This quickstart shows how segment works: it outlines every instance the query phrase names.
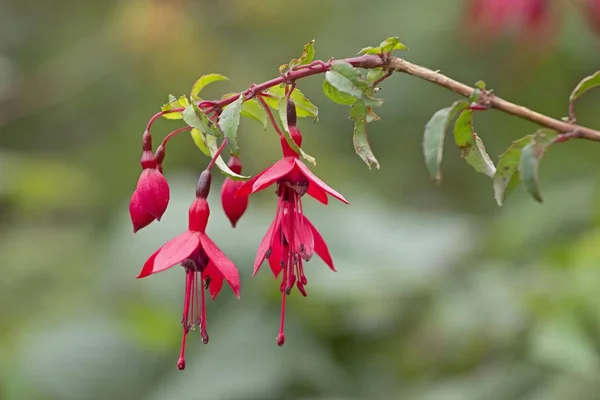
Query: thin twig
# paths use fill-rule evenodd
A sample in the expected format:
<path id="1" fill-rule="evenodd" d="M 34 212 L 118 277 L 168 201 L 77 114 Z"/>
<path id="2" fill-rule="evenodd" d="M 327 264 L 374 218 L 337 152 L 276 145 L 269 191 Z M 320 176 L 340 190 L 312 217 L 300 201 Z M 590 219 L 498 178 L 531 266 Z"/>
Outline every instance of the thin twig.
<path id="1" fill-rule="evenodd" d="M 369 69 L 382 68 L 408 74 L 430 82 L 438 86 L 443 87 L 467 98 L 471 97 L 475 88 L 455 80 L 438 72 L 416 64 L 411 63 L 403 59 L 394 57 L 382 57 L 378 55 L 364 55 L 344 59 L 336 60 L 349 63 L 355 67 Z M 600 142 L 600 131 L 550 117 L 503 99 L 492 93 L 489 96 L 489 103 L 491 107 L 511 115 L 516 116 L 562 133 L 578 132 L 577 137 L 588 140 Z M 284 75 L 251 87 L 243 92 L 247 99 L 272 87 L 285 83 L 290 83 L 306 77 L 323 73 L 329 70 L 335 60 L 325 61 L 317 60 L 312 62 L 310 68 L 303 68 L 290 71 Z M 216 107 L 223 107 L 233 102 L 239 97 L 240 93 L 235 94 L 212 104 Z"/>

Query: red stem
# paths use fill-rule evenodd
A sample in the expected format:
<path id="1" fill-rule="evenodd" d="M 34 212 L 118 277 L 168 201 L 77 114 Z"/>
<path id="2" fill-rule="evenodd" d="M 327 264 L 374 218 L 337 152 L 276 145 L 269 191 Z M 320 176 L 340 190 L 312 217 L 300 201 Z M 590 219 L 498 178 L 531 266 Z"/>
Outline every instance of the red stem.
<path id="1" fill-rule="evenodd" d="M 270 108 L 263 98 L 263 94 L 258 94 L 257 98 L 265 110 L 269 118 L 271 123 L 275 130 L 281 138 L 283 134 L 275 120 Z"/>
<path id="2" fill-rule="evenodd" d="M 167 142 L 174 136 L 182 132 L 188 131 L 192 129 L 192 127 L 190 126 L 186 126 L 177 129 L 169 133 L 163 140 L 161 144 L 162 147 L 166 146 Z"/>
<path id="3" fill-rule="evenodd" d="M 206 170 L 210 171 L 214 165 L 217 159 L 228 143 L 229 141 L 227 137 L 226 136 L 218 149 L 213 156 L 213 157 L 210 162 L 206 168 Z"/>

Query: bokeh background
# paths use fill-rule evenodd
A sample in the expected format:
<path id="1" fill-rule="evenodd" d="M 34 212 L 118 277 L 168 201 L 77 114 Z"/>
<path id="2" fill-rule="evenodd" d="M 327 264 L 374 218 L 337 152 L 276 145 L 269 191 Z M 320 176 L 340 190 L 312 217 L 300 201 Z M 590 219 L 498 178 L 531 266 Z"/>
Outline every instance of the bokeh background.
<path id="1" fill-rule="evenodd" d="M 278 66 L 299 55 L 304 44 L 316 38 L 317 58 L 353 56 L 363 46 L 376 45 L 387 36 L 399 36 L 411 49 L 402 56 L 471 84 L 482 78 L 502 96 L 558 118 L 567 114 L 567 97 L 577 81 L 600 68 L 600 40 L 575 1 L 552 1 L 558 12 L 549 34 L 532 35 L 517 18 L 501 24 L 500 33 L 480 29 L 463 0 L 302 1 L 254 0 L 192 1 L 131 0 L 79 1 L 8 0 L 0 3 L 0 394 L 2 400 L 189 399 L 232 400 L 294 399 L 313 400 L 392 399 L 439 400 L 533 400 L 600 399 L 600 145 L 576 140 L 555 147 L 542 162 L 543 205 L 537 204 L 520 188 L 501 209 L 494 202 L 491 181 L 464 163 L 449 139 L 445 154 L 443 186 L 437 188 L 430 180 L 420 153 L 423 127 L 433 112 L 457 99 L 451 92 L 408 76 L 394 76 L 383 84 L 381 121 L 369 125 L 372 148 L 381 162 L 381 171 L 370 171 L 353 152 L 347 109 L 329 102 L 320 92 L 321 76 L 300 81 L 299 87 L 320 109 L 320 122 L 301 121 L 305 149 L 318 160 L 315 173 L 347 196 L 352 205 L 304 203 L 306 212 L 328 241 L 339 272 L 333 273 L 316 257 L 307 267 L 309 298 L 294 292 L 289 301 L 287 341 L 283 349 L 276 346 L 280 301 L 277 283 L 267 269 L 250 279 L 255 250 L 275 211 L 272 192 L 257 194 L 236 230 L 231 229 L 218 203 L 220 175 L 213 184 L 209 233 L 239 267 L 243 280 L 242 301 L 226 290 L 208 307 L 209 345 L 202 345 L 199 335 L 189 338 L 187 370 L 178 372 L 176 365 L 181 335 L 180 315 L 183 296 L 183 272 L 176 268 L 143 280 L 134 279 L 148 255 L 184 228 L 196 178 L 208 161 L 184 134 L 170 143 L 164 167 L 173 199 L 162 221 L 132 235 L 127 206 L 139 173 L 140 139 L 147 121 L 171 95 L 186 94 L 199 75 L 218 71 L 233 81 L 211 85 L 203 94 L 215 98 L 276 76 Z M 535 125 L 493 111 L 477 114 L 476 127 L 494 160 L 515 140 L 534 131 Z M 244 172 L 254 174 L 279 157 L 278 139 L 249 119 L 240 128 Z M 580 123 L 600 127 L 600 91 L 586 95 L 576 106 Z M 157 141 L 181 123 L 161 119 L 152 130 Z"/>

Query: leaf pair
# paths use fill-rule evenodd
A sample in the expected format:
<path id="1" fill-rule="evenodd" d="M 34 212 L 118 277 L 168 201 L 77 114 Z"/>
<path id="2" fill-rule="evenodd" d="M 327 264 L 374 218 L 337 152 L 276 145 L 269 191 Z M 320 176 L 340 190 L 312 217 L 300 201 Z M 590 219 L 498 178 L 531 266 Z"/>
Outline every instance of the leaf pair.
<path id="1" fill-rule="evenodd" d="M 423 143 L 423 151 L 427 167 L 430 173 L 436 182 L 441 182 L 442 176 L 441 171 L 445 134 L 452 121 L 456 118 L 454 129 L 454 136 L 455 142 L 461 151 L 462 158 L 477 171 L 486 175 L 492 177 L 496 171 L 494 164 L 491 160 L 480 137 L 475 132 L 473 128 L 473 117 L 472 112 L 469 108 L 469 102 L 462 100 L 456 102 L 449 107 L 437 111 L 426 124 L 425 129 Z"/>

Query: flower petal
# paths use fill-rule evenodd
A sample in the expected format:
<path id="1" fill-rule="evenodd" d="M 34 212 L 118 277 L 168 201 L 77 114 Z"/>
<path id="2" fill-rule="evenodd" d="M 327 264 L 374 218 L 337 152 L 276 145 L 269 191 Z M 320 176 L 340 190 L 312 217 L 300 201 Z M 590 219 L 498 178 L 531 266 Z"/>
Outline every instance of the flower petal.
<path id="1" fill-rule="evenodd" d="M 262 264 L 271 245 L 271 239 L 275 230 L 275 226 L 277 225 L 278 220 L 277 215 L 271 224 L 261 242 L 258 248 L 254 263 L 253 276 L 256 275 Z"/>
<path id="2" fill-rule="evenodd" d="M 138 192 L 138 198 L 142 207 L 155 217 L 159 222 L 168 205 L 170 197 L 170 192 L 168 184 L 161 172 L 153 168 L 143 169 L 137 184 L 136 192 Z"/>
<path id="3" fill-rule="evenodd" d="M 271 253 L 268 259 L 269 266 L 276 279 L 283 269 L 282 264 L 285 265 L 285 261 L 284 258 L 285 254 L 284 249 L 284 245 L 282 242 L 280 237 L 275 237 L 272 244 L 271 249 Z"/>
<path id="4" fill-rule="evenodd" d="M 313 236 L 314 240 L 314 250 L 325 263 L 329 266 L 331 270 L 336 271 L 334 266 L 333 261 L 325 241 L 319 232 L 309 220 L 303 215 L 305 226 L 312 231 Z"/>
<path id="5" fill-rule="evenodd" d="M 313 233 L 311 227 L 303 222 L 307 219 L 302 214 L 296 211 L 289 211 L 284 217 L 284 222 L 282 225 L 283 231 L 292 252 L 300 255 L 305 261 L 309 261 L 314 253 L 314 246 L 315 248 Z M 292 233 L 292 226 L 293 228 L 293 236 Z"/>
<path id="6" fill-rule="evenodd" d="M 272 184 L 282 177 L 291 172 L 294 166 L 294 158 L 290 157 L 284 157 L 278 161 L 270 167 L 256 180 L 252 186 L 252 193 L 255 193 L 259 191 L 264 189 Z"/>
<path id="7" fill-rule="evenodd" d="M 135 190 L 131 198 L 129 208 L 130 216 L 133 226 L 133 232 L 135 233 L 141 229 L 147 226 L 155 220 L 154 216 L 147 211 L 141 204 L 139 200 L 139 193 Z"/>
<path id="8" fill-rule="evenodd" d="M 200 243 L 200 241 L 197 233 L 188 231 L 171 240 L 154 253 L 145 263 L 138 278 L 161 272 L 181 262 L 190 256 L 197 248 Z"/>
<path id="9" fill-rule="evenodd" d="M 208 256 L 210 260 L 220 272 L 231 287 L 235 295 L 239 298 L 240 296 L 240 282 L 239 273 L 234 263 L 228 258 L 227 258 L 214 242 L 204 233 L 200 233 L 199 236 L 202 247 Z"/>
<path id="10" fill-rule="evenodd" d="M 323 204 L 327 205 L 328 203 L 328 198 L 326 193 L 320 186 L 313 184 L 309 183 L 307 191 L 307 194 L 314 198 Z"/>
<path id="11" fill-rule="evenodd" d="M 214 300 L 222 288 L 223 282 L 223 276 L 221 273 L 211 261 L 207 266 L 204 271 L 205 279 L 209 279 L 208 289 L 211 295 L 211 299 Z M 203 288 L 200 290 L 204 290 Z"/>
<path id="12" fill-rule="evenodd" d="M 344 203 L 349 204 L 349 202 L 339 193 L 325 183 L 312 173 L 308 167 L 299 159 L 295 159 L 295 165 L 299 168 L 309 181 L 309 189 L 311 185 L 315 185 L 319 187 L 323 190 Z"/>

